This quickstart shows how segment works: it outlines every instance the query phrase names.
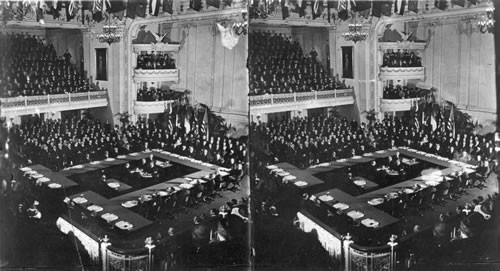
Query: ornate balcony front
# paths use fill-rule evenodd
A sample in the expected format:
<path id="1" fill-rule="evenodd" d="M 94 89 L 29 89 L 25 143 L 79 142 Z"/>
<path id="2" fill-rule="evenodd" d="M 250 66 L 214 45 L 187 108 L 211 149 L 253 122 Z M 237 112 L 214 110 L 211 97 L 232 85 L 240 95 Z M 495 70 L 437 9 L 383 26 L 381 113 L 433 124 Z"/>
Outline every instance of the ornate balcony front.
<path id="1" fill-rule="evenodd" d="M 135 69 L 134 72 L 134 77 L 133 77 L 135 82 L 173 82 L 178 83 L 179 78 L 179 74 L 178 69 Z"/>
<path id="2" fill-rule="evenodd" d="M 337 89 L 337 90 L 302 92 L 296 93 L 274 94 L 270 94 L 250 96 L 250 106 L 252 115 L 259 114 L 264 114 L 294 110 L 318 108 L 354 104 L 353 91 L 352 89 Z"/>
<path id="3" fill-rule="evenodd" d="M 1 106 L 1 116 L 11 117 L 34 114 L 49 112 L 55 112 L 82 109 L 108 106 L 108 99 L 107 91 L 93 91 L 91 92 L 71 93 L 51 95 L 30 96 L 7 98 L 0 98 Z"/>
<path id="4" fill-rule="evenodd" d="M 408 111 L 418 103 L 422 98 L 397 99 L 385 99 L 381 98 L 380 101 L 380 110 L 383 112 L 393 112 Z"/>
<path id="5" fill-rule="evenodd" d="M 398 41 L 396 42 L 379 42 L 379 48 L 381 51 L 392 50 L 424 50 L 427 43 L 423 42 L 403 41 Z"/>
<path id="6" fill-rule="evenodd" d="M 152 43 L 154 44 L 134 44 L 132 45 L 134 53 L 139 53 L 144 51 L 147 52 L 157 51 L 164 52 L 179 52 L 180 44 L 157 43 L 156 44 Z"/>
<path id="7" fill-rule="evenodd" d="M 425 78 L 425 68 L 423 67 L 380 67 L 380 72 L 379 76 L 381 80 L 398 80 L 417 79 L 424 80 Z"/>
<path id="8" fill-rule="evenodd" d="M 137 114 L 153 114 L 162 113 L 164 112 L 171 107 L 175 100 L 167 100 L 165 101 L 134 101 L 134 113 Z"/>

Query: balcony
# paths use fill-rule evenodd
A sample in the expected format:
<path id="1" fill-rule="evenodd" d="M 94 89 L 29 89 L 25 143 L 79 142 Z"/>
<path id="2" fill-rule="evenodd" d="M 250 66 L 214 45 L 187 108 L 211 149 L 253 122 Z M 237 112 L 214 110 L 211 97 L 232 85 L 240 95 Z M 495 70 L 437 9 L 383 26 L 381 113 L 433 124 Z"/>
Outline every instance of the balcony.
<path id="1" fill-rule="evenodd" d="M 425 68 L 423 67 L 381 67 L 379 76 L 381 80 L 398 80 L 417 79 L 424 80 L 425 78 Z"/>
<path id="2" fill-rule="evenodd" d="M 143 51 L 150 52 L 154 51 L 167 52 L 178 52 L 180 47 L 180 44 L 179 44 L 157 43 L 155 44 L 134 44 L 132 45 L 134 53 L 139 53 Z"/>
<path id="3" fill-rule="evenodd" d="M 380 110 L 383 112 L 391 112 L 408 111 L 418 103 L 422 98 L 397 99 L 385 99 L 381 98 L 380 101 Z"/>
<path id="4" fill-rule="evenodd" d="M 175 100 L 168 100 L 164 101 L 134 101 L 134 113 L 137 114 L 154 114 L 161 113 L 165 112 L 165 110 L 171 107 Z"/>
<path id="5" fill-rule="evenodd" d="M 174 82 L 178 83 L 179 77 L 178 69 L 135 69 L 134 71 L 134 75 L 133 77 L 135 82 L 170 82 Z"/>
<path id="6" fill-rule="evenodd" d="M 318 108 L 354 104 L 353 91 L 352 89 L 337 89 L 337 90 L 302 92 L 296 93 L 274 94 L 269 94 L 253 96 L 250 96 L 250 102 L 251 114 L 263 114 L 295 110 Z"/>
<path id="7" fill-rule="evenodd" d="M 72 110 L 108 106 L 107 91 L 93 91 L 91 92 L 72 93 L 51 95 L 28 96 L 9 98 L 0 98 L 1 106 L 1 115 L 4 116 L 11 117 L 24 115 L 37 114 L 47 112 L 55 112 Z"/>

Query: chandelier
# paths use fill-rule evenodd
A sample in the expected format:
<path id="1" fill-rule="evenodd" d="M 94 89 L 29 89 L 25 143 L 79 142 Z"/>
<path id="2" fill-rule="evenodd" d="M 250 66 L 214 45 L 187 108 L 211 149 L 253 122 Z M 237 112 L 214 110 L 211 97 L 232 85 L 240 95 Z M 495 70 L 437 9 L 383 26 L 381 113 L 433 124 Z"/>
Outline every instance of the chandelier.
<path id="1" fill-rule="evenodd" d="M 493 7 L 488 7 L 486 10 L 486 17 L 484 20 L 478 21 L 478 27 L 481 33 L 491 33 L 493 32 L 495 20 L 493 19 L 493 15 L 495 8 Z"/>
<path id="2" fill-rule="evenodd" d="M 350 31 L 342 34 L 342 35 L 346 41 L 353 41 L 355 44 L 359 41 L 364 41 L 368 37 L 368 33 L 364 32 L 362 32 L 363 25 L 361 24 L 356 23 L 356 17 L 354 17 L 354 23 L 350 23 L 348 26 L 349 30 Z"/>
<path id="3" fill-rule="evenodd" d="M 122 35 L 116 33 L 117 27 L 116 25 L 111 25 L 110 20 L 111 16 L 109 14 L 108 16 L 108 23 L 107 25 L 103 25 L 103 33 L 97 35 L 99 42 L 104 43 L 108 43 L 110 46 L 113 42 L 114 43 L 121 41 Z"/>

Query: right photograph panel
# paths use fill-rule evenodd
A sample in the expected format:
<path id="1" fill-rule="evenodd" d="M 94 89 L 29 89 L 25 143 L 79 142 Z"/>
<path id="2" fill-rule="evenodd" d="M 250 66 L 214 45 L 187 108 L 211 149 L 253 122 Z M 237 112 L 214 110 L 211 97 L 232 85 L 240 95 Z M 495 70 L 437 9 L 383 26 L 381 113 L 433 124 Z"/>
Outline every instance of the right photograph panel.
<path id="1" fill-rule="evenodd" d="M 248 54 L 250 127 L 250 162 L 254 264 L 256 270 L 451 270 L 498 267 L 500 263 L 498 238 L 500 231 L 498 188 L 498 163 L 495 138 L 497 118 L 494 31 L 494 4 L 486 1 L 423 1 L 409 0 L 383 1 L 250 1 L 249 8 Z"/>

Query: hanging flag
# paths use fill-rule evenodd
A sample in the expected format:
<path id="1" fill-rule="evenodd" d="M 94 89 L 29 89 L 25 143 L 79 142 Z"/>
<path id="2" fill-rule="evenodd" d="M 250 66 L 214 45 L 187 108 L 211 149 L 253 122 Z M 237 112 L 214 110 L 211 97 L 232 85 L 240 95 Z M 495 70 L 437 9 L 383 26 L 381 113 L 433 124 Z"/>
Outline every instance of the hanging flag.
<path id="1" fill-rule="evenodd" d="M 143 18 L 146 16 L 147 2 L 147 0 L 139 0 L 137 1 L 136 12 L 136 16 Z"/>
<path id="2" fill-rule="evenodd" d="M 354 11 L 356 11 L 361 12 L 359 11 L 369 10 L 371 7 L 372 2 L 370 1 L 364 0 L 360 0 L 362 1 L 357 1 L 353 2 L 352 7 Z"/>
<path id="3" fill-rule="evenodd" d="M 395 3 L 394 7 L 394 11 L 396 14 L 403 15 L 405 10 L 406 0 L 396 0 Z"/>
<path id="4" fill-rule="evenodd" d="M 239 36 L 235 34 L 232 27 L 231 26 L 227 27 L 227 28 L 218 23 L 216 23 L 216 24 L 218 28 L 221 33 L 221 41 L 222 45 L 230 50 L 235 46 L 237 45 L 239 38 Z"/>
<path id="5" fill-rule="evenodd" d="M 298 0 L 297 3 L 296 9 L 298 10 L 299 16 L 300 17 L 304 17 L 305 15 L 305 10 L 307 6 L 307 2 L 304 0 Z"/>
<path id="6" fill-rule="evenodd" d="M 220 6 L 220 0 L 206 0 L 206 4 L 207 6 L 211 6 L 217 8 L 221 7 Z"/>
<path id="7" fill-rule="evenodd" d="M 452 132 L 453 136 L 454 139 L 455 135 L 455 120 L 454 111 L 454 107 L 452 104 L 450 111 L 449 119 L 448 120 L 448 130 Z"/>
<path id="8" fill-rule="evenodd" d="M 462 7 L 466 6 L 465 5 L 465 0 L 451 0 L 452 5 L 458 5 Z"/>
<path id="9" fill-rule="evenodd" d="M 414 12 L 414 13 L 418 13 L 418 0 L 408 0 L 408 10 Z"/>
<path id="10" fill-rule="evenodd" d="M 173 14 L 173 0 L 163 0 L 163 11 L 169 13 L 169 14 Z"/>
<path id="11" fill-rule="evenodd" d="M 181 124 L 179 118 L 179 113 L 176 113 L 175 120 L 175 127 L 177 128 L 181 128 Z"/>
<path id="12" fill-rule="evenodd" d="M 315 19 L 321 16 L 323 12 L 324 6 L 323 0 L 315 0 L 313 6 L 313 15 L 312 13 L 313 19 Z"/>
<path id="13" fill-rule="evenodd" d="M 43 25 L 44 23 L 45 25 L 44 18 L 43 10 L 42 8 L 44 5 L 45 4 L 43 0 L 37 3 L 36 14 L 36 18 L 37 22 L 38 22 Z"/>
<path id="14" fill-rule="evenodd" d="M 154 16 L 158 16 L 159 13 L 160 3 L 161 0 L 149 0 L 149 14 L 153 15 Z"/>
<path id="15" fill-rule="evenodd" d="M 389 17 L 392 15 L 392 2 L 390 1 L 381 1 L 382 3 L 381 11 L 382 15 Z"/>
<path id="16" fill-rule="evenodd" d="M 286 1 L 284 0 L 282 1 L 281 2 L 282 18 L 284 20 L 289 17 L 289 10 L 288 5 L 290 4 Z"/>
<path id="17" fill-rule="evenodd" d="M 206 135 L 206 138 L 209 138 L 209 134 L 208 117 L 208 108 L 206 108 L 205 111 L 204 116 L 202 121 L 201 130 L 202 135 Z"/>
<path id="18" fill-rule="evenodd" d="M 435 0 L 435 7 L 441 10 L 445 10 L 447 6 L 447 0 Z"/>
<path id="19" fill-rule="evenodd" d="M 194 10 L 196 11 L 200 11 L 202 7 L 202 5 L 201 0 L 190 0 L 190 2 L 189 7 Z"/>
<path id="20" fill-rule="evenodd" d="M 348 17 L 349 13 L 347 9 L 348 5 L 348 2 L 346 2 L 351 0 L 339 0 L 338 3 L 338 8 L 337 6 L 338 13 L 338 17 L 344 21 L 348 19 Z"/>
<path id="21" fill-rule="evenodd" d="M 107 8 L 107 12 L 112 13 L 117 13 L 126 10 L 126 7 L 124 3 L 124 0 L 107 0 L 107 4 L 106 2 Z"/>
<path id="22" fill-rule="evenodd" d="M 430 123 L 432 130 L 433 131 L 435 131 L 437 128 L 437 122 L 435 117 L 433 113 L 431 116 Z"/>
<path id="23" fill-rule="evenodd" d="M 184 120 L 184 125 L 185 133 L 188 134 L 190 133 L 191 129 L 191 125 L 187 115 L 186 116 Z"/>
<path id="24" fill-rule="evenodd" d="M 126 10 L 126 16 L 133 19 L 136 17 L 136 10 L 137 8 L 138 0 L 128 0 Z"/>

